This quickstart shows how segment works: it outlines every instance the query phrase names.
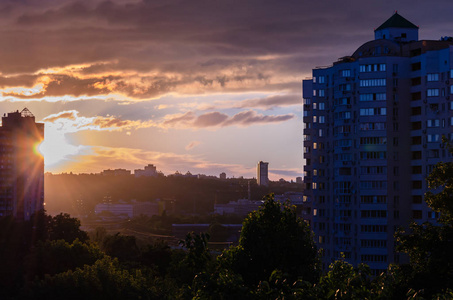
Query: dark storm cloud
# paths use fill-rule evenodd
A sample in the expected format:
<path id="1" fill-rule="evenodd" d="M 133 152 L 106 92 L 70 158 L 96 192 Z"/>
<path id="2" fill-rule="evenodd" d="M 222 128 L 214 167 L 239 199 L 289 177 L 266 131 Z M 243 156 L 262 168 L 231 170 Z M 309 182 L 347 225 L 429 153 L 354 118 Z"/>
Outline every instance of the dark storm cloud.
<path id="1" fill-rule="evenodd" d="M 171 1 L 47 1 L 37 4 L 27 1 L 8 1 L 0 5 L 1 24 L 8 25 L 0 33 L 0 65 L 2 74 L 26 73 L 30 74 L 39 70 L 77 64 L 88 64 L 80 73 L 100 75 L 91 80 L 65 78 L 61 80 L 69 85 L 50 86 L 42 95 L 60 95 L 66 89 L 70 95 L 90 95 L 112 92 L 111 88 L 102 89 L 89 83 L 102 80 L 106 73 L 136 72 L 138 76 L 145 78 L 142 82 L 133 81 L 124 73 L 117 79 L 113 90 L 135 98 L 153 97 L 175 91 L 189 92 L 188 85 L 198 85 L 194 92 L 260 90 L 264 91 L 295 90 L 300 88 L 300 78 L 309 74 L 313 66 L 329 64 L 340 56 L 351 54 L 362 42 L 373 39 L 373 30 L 386 20 L 396 9 L 403 8 L 400 13 L 421 27 L 421 37 L 424 29 L 435 35 L 428 38 L 436 39 L 451 33 L 438 31 L 453 27 L 453 21 L 449 14 L 452 3 L 446 0 L 436 2 L 435 6 L 421 0 L 381 1 L 273 1 L 252 0 L 248 1 L 175 0 Z"/>

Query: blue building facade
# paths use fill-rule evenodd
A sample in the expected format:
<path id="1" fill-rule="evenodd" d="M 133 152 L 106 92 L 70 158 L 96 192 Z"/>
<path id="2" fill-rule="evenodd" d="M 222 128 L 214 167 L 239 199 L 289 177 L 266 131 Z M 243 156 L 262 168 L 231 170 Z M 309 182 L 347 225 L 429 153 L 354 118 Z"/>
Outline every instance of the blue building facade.
<path id="1" fill-rule="evenodd" d="M 325 268 L 333 261 L 343 256 L 352 264 L 367 263 L 376 274 L 385 269 L 389 263 L 398 263 L 405 259 L 395 252 L 394 234 L 398 227 L 405 227 L 411 222 L 435 221 L 437 215 L 428 209 L 421 196 L 428 190 L 424 179 L 436 163 L 451 158 L 441 142 L 442 135 L 453 139 L 453 80 L 453 42 L 451 37 L 436 41 L 418 39 L 418 27 L 396 13 L 375 30 L 375 39 L 362 45 L 350 56 L 341 58 L 331 66 L 313 69 L 312 79 L 303 81 L 304 115 L 304 180 L 306 187 L 304 194 L 307 219 L 313 229 L 318 246 L 323 249 L 323 264 Z"/>

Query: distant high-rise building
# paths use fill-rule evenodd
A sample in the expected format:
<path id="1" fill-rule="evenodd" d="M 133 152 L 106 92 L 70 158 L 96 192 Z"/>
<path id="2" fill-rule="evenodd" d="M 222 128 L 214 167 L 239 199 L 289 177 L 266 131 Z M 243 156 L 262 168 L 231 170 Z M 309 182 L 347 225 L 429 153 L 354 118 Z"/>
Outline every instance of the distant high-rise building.
<path id="1" fill-rule="evenodd" d="M 44 124 L 40 123 L 35 123 L 35 118 L 31 112 L 25 107 L 21 112 L 18 111 L 6 114 L 2 118 L 2 125 L 0 128 L 0 216 L 12 215 L 19 220 L 29 220 L 31 215 L 36 212 L 43 209 L 44 203 L 44 161 L 43 156 L 39 153 L 37 148 L 44 138 Z"/>
<path id="2" fill-rule="evenodd" d="M 257 184 L 259 185 L 268 186 L 269 182 L 268 175 L 268 164 L 270 163 L 261 161 L 257 164 Z"/>
<path id="3" fill-rule="evenodd" d="M 394 232 L 400 226 L 406 227 L 410 222 L 435 221 L 437 214 L 429 209 L 422 199 L 428 189 L 425 178 L 436 163 L 445 160 L 451 160 L 451 156 L 440 140 L 443 135 L 453 140 L 453 38 L 444 38 L 440 40 L 418 40 L 418 27 L 396 13 L 375 30 L 375 39 L 362 45 L 350 56 L 342 57 L 331 66 L 313 69 L 313 79 L 303 81 L 304 115 L 304 131 L 305 183 L 304 200 L 307 205 L 308 219 L 314 232 L 317 245 L 323 249 L 323 262 L 325 267 L 343 255 L 351 264 L 367 263 L 375 273 L 387 268 L 389 263 L 398 263 L 401 258 L 395 250 Z"/>
<path id="4" fill-rule="evenodd" d="M 220 173 L 219 178 L 223 180 L 227 179 L 226 178 L 226 174 L 227 173 L 224 172 Z"/>

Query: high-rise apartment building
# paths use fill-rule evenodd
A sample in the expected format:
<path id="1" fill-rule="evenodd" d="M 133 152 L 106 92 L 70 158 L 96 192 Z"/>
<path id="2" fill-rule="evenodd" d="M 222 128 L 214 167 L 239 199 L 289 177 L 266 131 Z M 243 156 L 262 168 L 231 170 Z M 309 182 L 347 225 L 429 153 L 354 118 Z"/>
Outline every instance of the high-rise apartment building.
<path id="1" fill-rule="evenodd" d="M 306 185 L 304 196 L 312 229 L 318 246 L 323 249 L 323 263 L 325 267 L 343 254 L 346 260 L 353 264 L 366 263 L 376 272 L 385 269 L 389 263 L 399 262 L 400 258 L 394 248 L 394 233 L 397 227 L 406 226 L 411 222 L 435 221 L 436 216 L 421 199 L 427 190 L 425 179 L 436 163 L 451 158 L 441 141 L 442 134 L 451 140 L 453 135 L 453 38 L 444 38 L 437 40 L 418 40 L 418 27 L 396 13 L 375 30 L 375 39 L 362 45 L 350 56 L 341 58 L 331 66 L 313 69 L 312 79 L 303 81 L 304 115 L 304 155 L 306 162 L 304 169 L 304 181 Z"/>
<path id="2" fill-rule="evenodd" d="M 270 163 L 261 161 L 257 163 L 257 184 L 259 185 L 268 186 L 269 182 L 268 175 L 268 164 Z"/>
<path id="3" fill-rule="evenodd" d="M 35 212 L 43 209 L 44 201 L 44 163 L 43 156 L 39 153 L 37 148 L 44 138 L 44 124 L 40 123 L 35 123 L 35 118 L 31 112 L 25 108 L 20 112 L 18 111 L 6 114 L 2 118 L 2 125 L 0 128 L 0 216 L 14 215 L 18 220 L 29 220 L 31 215 Z"/>

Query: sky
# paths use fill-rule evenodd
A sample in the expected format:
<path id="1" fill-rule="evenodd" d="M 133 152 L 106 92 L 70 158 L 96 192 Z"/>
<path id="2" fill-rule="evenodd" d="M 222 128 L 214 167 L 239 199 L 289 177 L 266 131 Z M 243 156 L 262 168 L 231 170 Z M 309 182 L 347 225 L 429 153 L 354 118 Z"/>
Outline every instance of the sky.
<path id="1" fill-rule="evenodd" d="M 420 39 L 438 40 L 442 36 L 453 36 L 453 1 L 399 0 L 310 1 L 302 0 L 150 0 L 134 1 L 0 0 L 0 114 L 27 108 L 35 115 L 37 121 L 45 123 L 45 142 L 41 145 L 47 172 L 95 173 L 107 169 L 124 168 L 132 171 L 152 163 L 166 175 L 176 172 L 215 175 L 225 172 L 228 177 L 256 177 L 256 163 L 261 160 L 269 162 L 269 176 L 271 180 L 294 179 L 303 173 L 302 137 L 303 133 L 301 81 L 310 77 L 313 67 L 330 65 L 340 57 L 350 55 L 362 44 L 374 38 L 374 30 L 396 12 L 420 27 Z"/>

